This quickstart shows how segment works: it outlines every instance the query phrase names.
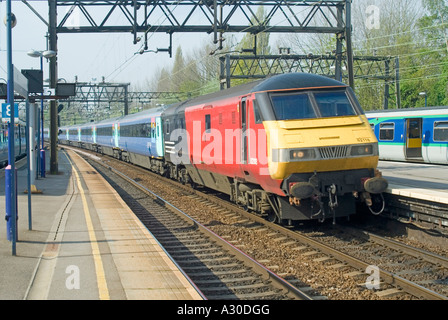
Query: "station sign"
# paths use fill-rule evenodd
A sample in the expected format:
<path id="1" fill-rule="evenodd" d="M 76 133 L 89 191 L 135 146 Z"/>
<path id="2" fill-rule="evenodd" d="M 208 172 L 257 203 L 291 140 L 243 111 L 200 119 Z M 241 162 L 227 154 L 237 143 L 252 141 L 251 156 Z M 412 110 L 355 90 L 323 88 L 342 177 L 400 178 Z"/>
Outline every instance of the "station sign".
<path id="1" fill-rule="evenodd" d="M 7 123 L 11 121 L 11 108 L 9 103 L 2 103 L 2 112 L 1 116 L 2 120 L 3 123 Z M 19 105 L 20 104 L 16 103 L 14 105 L 14 122 L 17 122 L 18 120 L 19 109 Z"/>

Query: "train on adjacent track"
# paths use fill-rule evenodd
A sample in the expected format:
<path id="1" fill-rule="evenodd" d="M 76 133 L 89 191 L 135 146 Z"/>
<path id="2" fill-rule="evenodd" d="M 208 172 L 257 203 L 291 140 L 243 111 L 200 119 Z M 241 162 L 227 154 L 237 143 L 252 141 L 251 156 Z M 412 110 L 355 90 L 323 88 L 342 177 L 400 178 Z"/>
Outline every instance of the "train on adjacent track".
<path id="1" fill-rule="evenodd" d="M 23 121 L 19 121 L 15 124 L 14 129 L 15 137 L 14 142 L 15 158 L 17 159 L 21 158 L 26 155 L 26 145 L 25 124 Z M 0 166 L 1 168 L 5 167 L 8 163 L 8 154 L 9 150 L 8 139 L 8 125 L 5 123 L 0 123 Z"/>
<path id="2" fill-rule="evenodd" d="M 425 108 L 396 109 L 367 112 L 366 115 L 379 142 L 379 154 L 381 160 L 406 161 L 440 164 L 448 164 L 448 107 L 427 107 Z"/>
<path id="3" fill-rule="evenodd" d="M 301 73 L 279 75 L 170 105 L 162 110 L 149 110 L 113 119 L 59 128 L 59 143 L 85 148 L 130 162 L 194 187 L 202 186 L 227 194 L 232 201 L 244 208 L 266 216 L 268 220 L 278 222 L 333 218 L 347 216 L 355 213 L 358 204 L 365 204 L 374 213 L 380 213 L 384 207 L 382 193 L 387 187 L 387 182 L 377 170 L 378 158 L 378 142 L 371 129 L 368 121 L 351 88 L 341 82 L 321 76 Z"/>

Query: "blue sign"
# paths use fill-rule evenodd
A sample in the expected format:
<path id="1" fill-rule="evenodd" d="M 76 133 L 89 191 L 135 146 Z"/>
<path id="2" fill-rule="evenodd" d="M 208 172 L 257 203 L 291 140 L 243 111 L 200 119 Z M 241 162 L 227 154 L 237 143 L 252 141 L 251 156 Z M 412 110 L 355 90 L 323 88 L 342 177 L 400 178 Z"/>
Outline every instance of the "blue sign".
<path id="1" fill-rule="evenodd" d="M 5 122 L 10 122 L 11 114 L 11 109 L 10 104 L 6 103 L 2 103 L 2 121 Z M 14 118 L 17 119 L 19 114 L 18 103 L 15 103 L 14 106 Z"/>

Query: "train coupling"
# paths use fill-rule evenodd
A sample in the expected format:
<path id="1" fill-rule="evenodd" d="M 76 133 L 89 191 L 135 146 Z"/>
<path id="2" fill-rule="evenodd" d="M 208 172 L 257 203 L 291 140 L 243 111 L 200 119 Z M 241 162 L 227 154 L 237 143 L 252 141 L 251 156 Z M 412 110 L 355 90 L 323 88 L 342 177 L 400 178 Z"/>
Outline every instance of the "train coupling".
<path id="1" fill-rule="evenodd" d="M 375 176 L 371 178 L 368 178 L 364 179 L 363 183 L 364 189 L 368 192 L 372 194 L 379 194 L 383 192 L 387 189 L 388 185 L 388 184 L 387 180 L 383 178 L 381 172 L 377 170 L 375 172 Z"/>
<path id="2" fill-rule="evenodd" d="M 306 182 L 302 181 L 300 182 L 295 182 L 290 184 L 290 195 L 289 199 L 290 205 L 297 206 L 298 208 L 301 204 L 301 200 L 310 198 L 311 197 L 316 193 L 314 187 L 310 182 Z"/>
<path id="3" fill-rule="evenodd" d="M 297 182 L 290 185 L 290 194 L 294 197 L 298 199 L 305 199 L 309 198 L 314 195 L 315 191 L 314 187 L 311 183 L 307 182 Z"/>

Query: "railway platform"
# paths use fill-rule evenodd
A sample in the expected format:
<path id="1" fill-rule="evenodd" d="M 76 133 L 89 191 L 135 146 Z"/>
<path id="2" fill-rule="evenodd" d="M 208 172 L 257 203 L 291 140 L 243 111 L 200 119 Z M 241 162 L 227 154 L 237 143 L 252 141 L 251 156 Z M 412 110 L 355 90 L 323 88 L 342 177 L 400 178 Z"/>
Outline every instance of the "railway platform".
<path id="1" fill-rule="evenodd" d="M 0 300 L 75 300 L 79 299 L 88 300 L 108 299 L 113 300 L 202 300 L 201 296 L 187 278 L 171 260 L 152 235 L 140 222 L 115 191 L 88 163 L 71 151 L 60 150 L 58 156 L 59 175 L 47 174 L 45 178 L 36 179 L 35 185 L 40 192 L 31 196 L 32 210 L 32 229 L 29 231 L 28 206 L 28 197 L 25 192 L 27 175 L 26 165 L 18 168 L 18 241 L 16 247 L 16 256 L 12 255 L 11 244 L 6 237 L 6 221 L 0 218 Z M 3 174 L 0 178 L 0 205 L 5 209 L 4 195 L 5 183 Z"/>
<path id="2" fill-rule="evenodd" d="M 382 172 L 384 177 L 388 180 L 389 184 L 388 193 L 426 201 L 439 203 L 448 204 L 448 166 L 430 164 L 407 162 L 384 161 L 380 161 L 378 168 Z"/>
<path id="3" fill-rule="evenodd" d="M 384 195 L 388 206 L 388 211 L 397 217 L 401 217 L 410 221 L 427 222 L 434 226 L 448 227 L 448 167 L 443 165 L 428 164 L 413 162 L 380 161 L 378 168 L 389 182 L 389 186 Z"/>

